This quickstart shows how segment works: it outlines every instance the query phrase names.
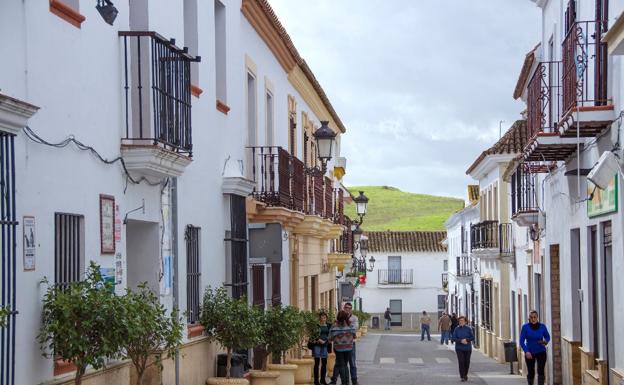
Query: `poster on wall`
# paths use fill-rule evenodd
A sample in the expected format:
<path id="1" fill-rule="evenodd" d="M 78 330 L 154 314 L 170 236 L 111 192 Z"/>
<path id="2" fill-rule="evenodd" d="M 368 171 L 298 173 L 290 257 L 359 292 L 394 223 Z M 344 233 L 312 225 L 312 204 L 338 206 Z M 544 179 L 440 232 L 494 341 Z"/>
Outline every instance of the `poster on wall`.
<path id="1" fill-rule="evenodd" d="M 594 184 L 588 181 L 588 196 L 592 196 L 592 199 L 587 201 L 587 209 L 588 217 L 591 218 L 611 213 L 618 212 L 618 178 L 616 174 L 605 190 L 597 189 Z M 593 191 L 593 196 L 591 195 Z"/>
<path id="2" fill-rule="evenodd" d="M 24 242 L 23 267 L 24 271 L 35 271 L 36 253 L 36 247 L 35 218 L 31 216 L 23 216 L 23 244 Z"/>
<path id="3" fill-rule="evenodd" d="M 106 195 L 100 195 L 100 224 L 101 246 L 101 254 L 115 254 L 115 202 L 114 197 Z"/>
<path id="4" fill-rule="evenodd" d="M 118 252 L 116 255 L 115 266 L 115 282 L 118 286 L 122 284 L 123 276 L 123 270 L 122 257 L 121 253 Z"/>
<path id="5" fill-rule="evenodd" d="M 115 281 L 115 269 L 111 267 L 100 267 L 100 272 L 102 277 L 102 281 L 111 285 L 111 288 L 114 293 Z"/>

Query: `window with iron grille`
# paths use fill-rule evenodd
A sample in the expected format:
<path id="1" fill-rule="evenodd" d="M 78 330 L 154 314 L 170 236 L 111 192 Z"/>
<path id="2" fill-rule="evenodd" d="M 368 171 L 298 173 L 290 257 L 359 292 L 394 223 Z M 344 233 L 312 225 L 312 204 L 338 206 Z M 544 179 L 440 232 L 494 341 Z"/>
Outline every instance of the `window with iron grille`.
<path id="1" fill-rule="evenodd" d="M 84 217 L 81 215 L 61 213 L 55 213 L 55 284 L 65 286 L 71 283 L 80 281 L 84 264 Z"/>
<path id="2" fill-rule="evenodd" d="M 187 322 L 190 324 L 196 323 L 199 319 L 200 307 L 200 293 L 201 271 L 200 262 L 201 258 L 200 247 L 200 233 L 201 229 L 191 225 L 187 225 L 185 235 L 187 255 L 187 289 L 186 293 L 187 297 Z"/>
<path id="3" fill-rule="evenodd" d="M 492 322 L 491 324 L 492 311 L 491 307 L 492 295 L 491 289 L 492 285 L 492 279 L 481 279 L 481 312 L 483 325 L 487 330 L 492 330 Z"/>

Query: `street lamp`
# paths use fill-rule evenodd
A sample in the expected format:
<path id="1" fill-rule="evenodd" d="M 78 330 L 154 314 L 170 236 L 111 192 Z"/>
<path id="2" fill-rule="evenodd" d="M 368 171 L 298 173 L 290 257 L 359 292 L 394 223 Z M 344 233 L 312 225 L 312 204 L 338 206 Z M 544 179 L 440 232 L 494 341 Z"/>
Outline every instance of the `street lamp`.
<path id="1" fill-rule="evenodd" d="M 358 225 L 362 224 L 363 220 L 363 218 L 366 214 L 367 210 L 367 206 L 369 199 L 369 198 L 365 196 L 363 191 L 359 191 L 359 195 L 355 198 L 354 197 L 354 201 L 356 204 L 356 213 L 359 217 L 360 218 L 358 224 Z"/>
<path id="2" fill-rule="evenodd" d="M 316 176 L 321 176 L 325 174 L 327 170 L 327 162 L 331 160 L 336 136 L 336 134 L 328 125 L 329 121 L 321 121 L 321 127 L 316 130 L 313 135 L 316 142 L 317 154 L 316 154 L 321 163 L 321 167 L 320 169 L 316 166 L 305 169 L 306 174 Z"/>
<path id="3" fill-rule="evenodd" d="M 118 15 L 118 11 L 117 9 L 110 0 L 98 0 L 97 3 L 96 8 L 106 23 L 113 25 L 114 21 Z"/>

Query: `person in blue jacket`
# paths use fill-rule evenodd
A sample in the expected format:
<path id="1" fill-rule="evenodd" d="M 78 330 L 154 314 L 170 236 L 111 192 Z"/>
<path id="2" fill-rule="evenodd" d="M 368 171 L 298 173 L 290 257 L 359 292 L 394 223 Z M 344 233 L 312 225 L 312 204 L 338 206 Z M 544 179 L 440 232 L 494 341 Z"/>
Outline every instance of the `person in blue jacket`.
<path id="1" fill-rule="evenodd" d="M 527 379 L 529 385 L 534 385 L 535 369 L 535 365 L 537 362 L 538 372 L 538 385 L 544 385 L 545 379 L 545 373 L 544 371 L 547 358 L 546 346 L 550 341 L 550 335 L 546 326 L 539 322 L 539 316 L 537 311 L 532 310 L 529 315 L 529 322 L 523 325 L 520 335 L 520 343 L 525 355 L 525 360 L 528 370 Z"/>
<path id="2" fill-rule="evenodd" d="M 471 327 L 466 325 L 466 319 L 463 315 L 458 318 L 458 325 L 454 330 L 452 334 L 452 339 L 455 343 L 455 349 L 458 360 L 460 377 L 462 382 L 468 381 L 468 374 L 472 349 L 472 342 L 474 339 L 474 334 Z"/>

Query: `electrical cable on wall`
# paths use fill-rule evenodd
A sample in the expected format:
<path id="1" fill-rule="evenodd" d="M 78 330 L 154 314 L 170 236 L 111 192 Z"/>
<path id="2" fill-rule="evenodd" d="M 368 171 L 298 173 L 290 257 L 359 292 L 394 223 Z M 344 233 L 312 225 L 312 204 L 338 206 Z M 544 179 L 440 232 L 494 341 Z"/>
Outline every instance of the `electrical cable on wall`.
<path id="1" fill-rule="evenodd" d="M 130 174 L 126 167 L 125 162 L 121 156 L 119 156 L 111 160 L 105 158 L 98 153 L 93 147 L 86 145 L 79 141 L 72 135 L 71 135 L 62 141 L 57 143 L 52 143 L 43 139 L 34 132 L 29 126 L 25 126 L 23 130 L 28 138 L 32 141 L 36 143 L 57 148 L 63 148 L 67 146 L 71 143 L 75 144 L 77 148 L 83 151 L 88 151 L 102 162 L 109 165 L 120 162 L 123 170 L 126 176 L 126 180 L 128 180 L 134 184 L 139 184 L 144 182 L 151 186 L 158 186 L 162 185 L 162 182 L 152 182 L 143 176 L 138 179 L 134 179 Z"/>

